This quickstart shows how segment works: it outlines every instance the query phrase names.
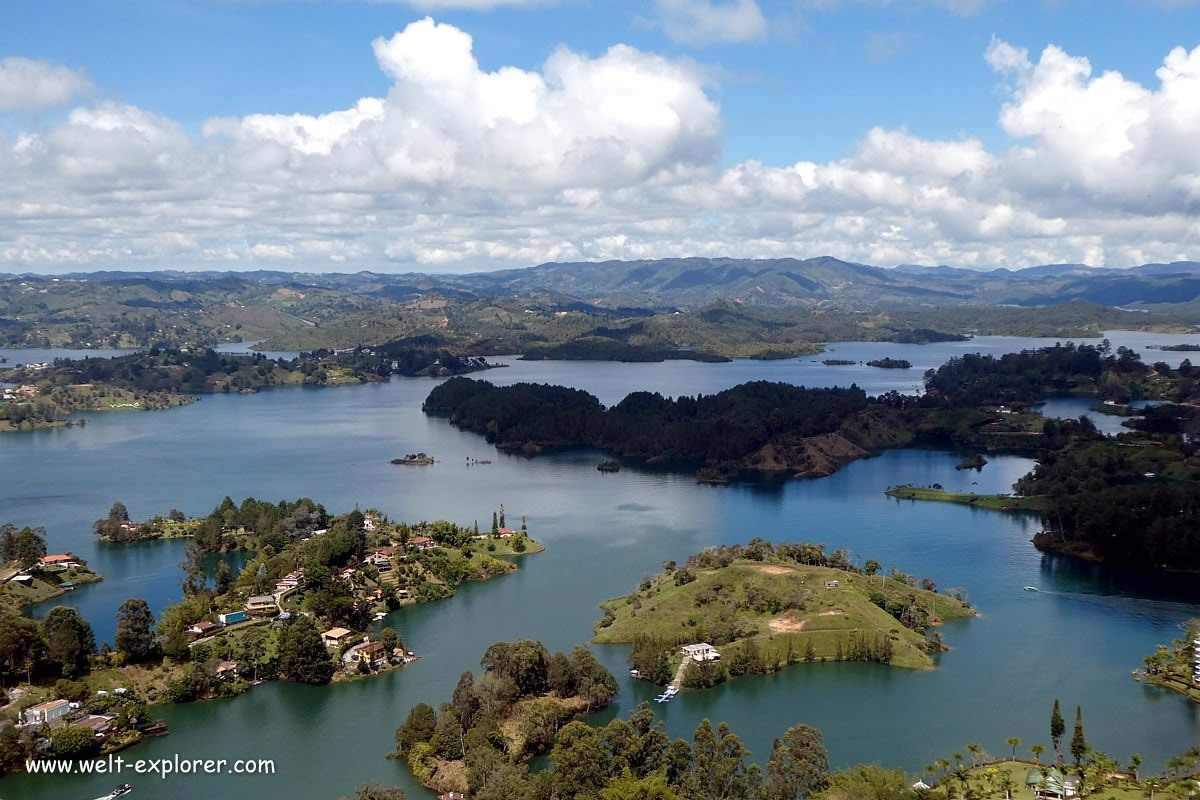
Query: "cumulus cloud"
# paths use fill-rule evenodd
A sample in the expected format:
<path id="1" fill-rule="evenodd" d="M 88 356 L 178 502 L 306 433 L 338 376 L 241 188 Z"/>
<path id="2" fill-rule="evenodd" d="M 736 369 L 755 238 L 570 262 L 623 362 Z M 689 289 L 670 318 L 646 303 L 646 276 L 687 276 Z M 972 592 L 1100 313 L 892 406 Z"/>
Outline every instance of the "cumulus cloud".
<path id="1" fill-rule="evenodd" d="M 89 267 L 286 265 L 291 268 L 463 270 L 567 260 L 713 255 L 764 257 L 828 254 L 869 263 L 925 262 L 985 266 L 1077 261 L 1116 264 L 1194 257 L 1200 238 L 1200 48 L 1168 53 L 1151 88 L 1113 72 L 1095 74 L 1087 59 L 1049 45 L 1037 56 L 997 39 L 982 55 L 1008 86 L 997 115 L 1011 145 L 991 151 L 975 138 L 934 140 L 876 127 L 844 159 L 776 167 L 750 161 L 723 168 L 720 156 L 721 115 L 702 69 L 620 44 L 592 57 L 561 47 L 538 69 L 481 69 L 467 32 L 426 18 L 372 44 L 379 67 L 392 80 L 388 93 L 319 115 L 258 114 L 210 120 L 196 137 L 170 119 L 130 105 L 100 102 L 73 108 L 61 124 L 0 139 L 0 265 L 45 270 Z"/>
<path id="2" fill-rule="evenodd" d="M 658 22 L 668 37 L 674 42 L 703 45 L 726 42 L 747 42 L 764 38 L 767 32 L 767 22 L 756 0 L 725 0 L 719 3 L 712 0 L 655 0 Z"/>
<path id="3" fill-rule="evenodd" d="M 47 62 L 17 57 L 7 57 L 0 61 L 0 110 L 33 110 L 41 108 L 65 105 L 77 96 L 90 93 L 94 87 L 89 77 L 83 72 Z"/>

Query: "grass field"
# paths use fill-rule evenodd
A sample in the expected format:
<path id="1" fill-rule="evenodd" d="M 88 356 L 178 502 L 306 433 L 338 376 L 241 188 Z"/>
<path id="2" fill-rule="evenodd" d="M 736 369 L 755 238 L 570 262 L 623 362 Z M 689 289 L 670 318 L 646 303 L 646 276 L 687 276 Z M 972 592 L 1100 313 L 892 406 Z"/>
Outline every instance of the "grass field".
<path id="1" fill-rule="evenodd" d="M 816 660 L 836 660 L 848 653 L 851 637 L 885 635 L 893 641 L 892 665 L 909 668 L 931 668 L 934 664 L 924 647 L 925 637 L 907 628 L 871 600 L 871 592 L 916 598 L 936 621 L 971 617 L 974 612 L 952 597 L 918 589 L 881 575 L 867 576 L 824 567 L 739 560 L 724 568 L 697 571 L 696 580 L 678 587 L 669 575 L 659 576 L 649 589 L 628 597 L 609 600 L 601 606 L 616 615 L 611 625 L 596 627 L 595 643 L 627 643 L 643 633 L 668 641 L 700 640 L 721 614 L 736 606 L 740 623 L 754 632 L 719 647 L 724 661 L 751 639 L 768 662 L 780 664 L 801 659 L 811 644 Z M 772 614 L 742 607 L 749 588 L 785 598 L 804 597 L 803 607 Z M 837 581 L 837 588 L 826 588 L 825 581 Z M 723 602 L 703 598 L 725 597 Z"/>
<path id="2" fill-rule="evenodd" d="M 33 578 L 29 585 L 10 581 L 5 582 L 0 588 L 0 608 L 15 610 L 49 600 L 67 593 L 60 585 L 65 582 L 77 585 L 103 580 L 100 576 L 83 567 L 53 574 L 45 573 L 36 570 L 32 572 Z M 5 574 L 16 574 L 16 570 L 8 570 L 12 565 L 5 565 Z"/>
<path id="3" fill-rule="evenodd" d="M 1006 760 L 990 765 L 969 770 L 971 787 L 987 792 L 990 786 L 999 786 L 999 780 L 1004 773 L 1010 774 L 1017 789 L 1011 793 L 1012 800 L 1034 800 L 1035 796 L 1033 789 L 1026 788 L 1025 782 L 1030 771 L 1036 771 L 1038 767 L 1028 762 Z M 1149 795 L 1144 789 L 1136 786 L 1130 778 L 1123 777 L 1111 779 L 1111 785 L 1087 796 L 1098 800 L 1145 800 Z M 950 796 L 957 797 L 960 783 L 952 778 L 943 777 L 938 786 L 950 788 Z M 1160 790 L 1155 796 L 1168 797 L 1176 796 Z M 1000 791 L 991 796 L 1004 798 L 1004 792 Z M 989 782 L 988 778 L 989 772 L 993 779 Z"/>
<path id="4" fill-rule="evenodd" d="M 958 493 L 926 488 L 908 487 L 900 487 L 886 491 L 887 496 L 902 499 L 944 502 L 962 504 L 991 510 L 1010 511 L 1041 512 L 1045 506 L 1045 498 L 1040 496 L 1022 497 L 1003 495 L 982 495 L 971 493 Z"/>

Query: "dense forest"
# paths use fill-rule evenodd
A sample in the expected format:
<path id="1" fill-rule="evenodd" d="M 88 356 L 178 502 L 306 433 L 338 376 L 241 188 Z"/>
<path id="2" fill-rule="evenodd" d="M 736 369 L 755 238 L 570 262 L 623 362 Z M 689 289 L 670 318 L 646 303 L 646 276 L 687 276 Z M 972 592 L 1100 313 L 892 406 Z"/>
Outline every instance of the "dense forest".
<path id="1" fill-rule="evenodd" d="M 926 389 L 930 395 L 957 407 L 990 404 L 1037 403 L 1052 395 L 1082 395 L 1123 402 L 1138 398 L 1186 399 L 1196 391 L 1192 365 L 1185 360 L 1176 371 L 1164 363 L 1145 365 L 1137 352 L 1120 346 L 1114 352 L 1106 339 L 1101 345 L 1078 345 L 1071 343 L 999 356 L 970 354 L 955 358 L 925 376 Z"/>
<path id="2" fill-rule="evenodd" d="M 1079 441 L 1062 450 L 1047 452 L 1032 472 L 1016 484 L 1020 495 L 1045 495 L 1048 505 L 1043 517 L 1044 531 L 1034 539 L 1037 545 L 1114 562 L 1185 569 L 1200 569 L 1200 471 L 1192 462 L 1195 446 L 1089 440 Z"/>

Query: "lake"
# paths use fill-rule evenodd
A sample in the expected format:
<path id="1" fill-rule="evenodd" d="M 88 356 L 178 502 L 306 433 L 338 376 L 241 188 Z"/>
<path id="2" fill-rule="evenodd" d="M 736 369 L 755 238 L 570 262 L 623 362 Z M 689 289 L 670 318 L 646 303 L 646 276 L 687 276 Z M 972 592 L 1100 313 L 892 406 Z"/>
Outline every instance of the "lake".
<path id="1" fill-rule="evenodd" d="M 907 448 L 855 463 L 828 479 L 703 487 L 686 475 L 627 468 L 616 474 L 597 473 L 598 452 L 557 453 L 530 459 L 497 452 L 482 439 L 419 413 L 433 380 L 396 378 L 390 382 L 332 389 L 278 389 L 251 395 L 214 395 L 170 412 L 90 414 L 88 427 L 7 434 L 0 438 L 0 520 L 47 527 L 50 549 L 75 551 L 107 578 L 66 596 L 95 626 L 98 640 L 111 640 L 116 609 L 128 596 L 146 597 L 155 613 L 178 596 L 182 542 L 101 546 L 91 534 L 91 523 L 120 498 L 136 520 L 176 507 L 191 515 L 207 513 L 225 496 L 277 499 L 311 495 L 337 514 L 360 504 L 406 520 L 442 518 L 485 525 L 502 502 L 511 525 L 523 516 L 547 552 L 522 559 L 518 574 L 464 586 L 448 601 L 400 609 L 387 620 L 423 658 L 397 673 L 319 689 L 283 683 L 265 684 L 237 699 L 159 708 L 173 733 L 124 752 L 126 758 L 271 758 L 279 774 L 269 777 L 185 776 L 169 778 L 12 776 L 0 780 L 0 797 L 91 799 L 128 780 L 142 798 L 249 797 L 337 798 L 374 777 L 404 785 L 412 798 L 432 796 L 412 783 L 404 765 L 386 759 L 395 729 L 414 703 L 446 701 L 463 669 L 478 672 L 478 658 L 492 641 L 529 637 L 564 650 L 589 639 L 602 600 L 630 592 L 641 577 L 708 545 L 763 538 L 822 542 L 967 592 L 982 615 L 942 629 L 951 649 L 932 672 L 911 672 L 870 664 L 802 665 L 653 706 L 672 736 L 688 737 L 703 717 L 727 721 L 758 760 L 765 760 L 772 739 L 800 721 L 822 729 L 834 765 L 873 761 L 914 770 L 976 742 L 1001 755 L 1008 736 L 1048 745 L 1048 711 L 1057 696 L 1066 712 L 1082 704 L 1089 742 L 1119 759 L 1141 751 L 1150 767 L 1200 741 L 1200 709 L 1176 695 L 1135 683 L 1129 674 L 1156 645 L 1178 635 L 1180 621 L 1200 614 L 1200 590 L 1194 577 L 1134 572 L 1037 552 L 1027 541 L 1038 528 L 1037 518 L 887 498 L 883 489 L 895 483 L 940 483 L 949 490 L 1004 491 L 1033 465 L 1029 459 L 995 454 L 982 472 L 954 470 L 963 453 Z M 828 356 L 859 361 L 885 356 L 912 360 L 913 370 L 825 366 L 812 357 L 775 362 L 631 364 L 503 361 L 511 365 L 476 376 L 500 383 L 526 380 L 577 385 L 610 404 L 641 388 L 676 395 L 714 392 L 754 378 L 818 385 L 857 383 L 868 391 L 911 390 L 923 371 L 963 352 L 1004 352 L 1043 345 L 1043 340 L 990 338 L 925 346 L 837 342 Z M 603 646 L 595 651 L 622 683 L 616 705 L 597 722 L 653 696 L 657 687 L 627 679 L 624 646 Z M 433 454 L 440 462 L 424 469 L 392 466 L 388 460 L 415 450 Z M 1150 335 L 1141 344 L 1187 341 L 1196 337 Z M 467 466 L 471 457 L 490 459 L 491 465 Z"/>

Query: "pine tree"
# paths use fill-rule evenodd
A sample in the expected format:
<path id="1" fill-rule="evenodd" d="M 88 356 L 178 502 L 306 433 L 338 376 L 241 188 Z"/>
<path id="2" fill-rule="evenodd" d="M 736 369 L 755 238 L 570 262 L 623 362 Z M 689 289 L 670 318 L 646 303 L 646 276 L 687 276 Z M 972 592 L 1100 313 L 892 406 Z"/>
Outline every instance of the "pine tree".
<path id="1" fill-rule="evenodd" d="M 1075 723 L 1073 736 L 1070 745 L 1070 751 L 1077 767 L 1081 764 L 1082 760 L 1089 750 L 1084 734 L 1081 713 L 1081 707 L 1077 705 L 1077 714 Z"/>
<path id="2" fill-rule="evenodd" d="M 506 527 L 505 518 L 505 513 L 503 504 L 501 504 L 499 510 L 499 527 L 502 528 Z"/>
<path id="3" fill-rule="evenodd" d="M 498 518 L 496 512 L 493 512 L 492 519 L 492 535 L 496 537 L 499 533 L 499 527 Z"/>
<path id="4" fill-rule="evenodd" d="M 1056 698 L 1054 702 L 1050 725 L 1050 730 L 1052 741 L 1056 754 L 1058 766 L 1061 768 L 1063 762 L 1062 743 L 1062 738 L 1065 732 L 1065 723 L 1061 714 L 1059 700 Z"/>

